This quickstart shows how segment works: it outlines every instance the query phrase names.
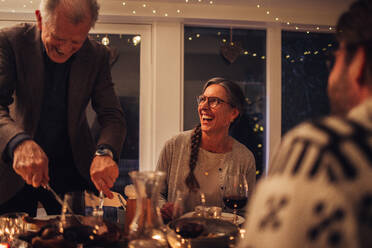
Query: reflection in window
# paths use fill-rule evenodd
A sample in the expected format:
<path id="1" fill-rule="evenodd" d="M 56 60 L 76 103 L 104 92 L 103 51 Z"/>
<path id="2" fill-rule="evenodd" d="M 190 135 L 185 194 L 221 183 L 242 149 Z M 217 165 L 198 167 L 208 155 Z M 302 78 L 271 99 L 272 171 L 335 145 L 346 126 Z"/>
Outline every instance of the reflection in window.
<path id="1" fill-rule="evenodd" d="M 110 49 L 111 56 L 110 60 L 111 66 L 112 80 L 115 85 L 115 90 L 124 112 L 127 125 L 127 136 L 120 155 L 119 165 L 120 175 L 114 186 L 114 190 L 123 193 L 123 187 L 131 182 L 128 175 L 128 171 L 138 170 L 139 166 L 139 116 L 140 64 L 140 43 L 141 39 L 139 35 L 109 34 L 91 34 L 90 38 L 102 43 Z M 90 119 L 93 134 L 97 135 L 97 131 L 99 127 L 97 120 L 92 112 L 88 110 L 88 119 Z"/>
<path id="2" fill-rule="evenodd" d="M 293 32 L 283 31 L 282 34 L 282 135 L 301 122 L 311 118 L 316 118 L 328 114 L 330 109 L 327 94 L 328 71 L 326 65 L 327 54 L 334 49 L 336 43 L 333 34 L 311 33 Z"/>
<path id="3" fill-rule="evenodd" d="M 184 36 L 184 130 L 189 130 L 196 126 L 199 122 L 195 98 L 201 93 L 202 87 L 207 80 L 213 77 L 223 77 L 235 81 L 241 86 L 245 93 L 247 102 L 247 109 L 236 126 L 232 128 L 231 135 L 244 144 L 252 151 L 255 156 L 258 176 L 262 175 L 263 169 L 263 161 L 265 125 L 265 114 L 266 102 L 265 98 L 266 78 L 266 31 L 262 30 L 233 29 L 225 28 L 212 28 L 196 27 L 185 27 Z"/>

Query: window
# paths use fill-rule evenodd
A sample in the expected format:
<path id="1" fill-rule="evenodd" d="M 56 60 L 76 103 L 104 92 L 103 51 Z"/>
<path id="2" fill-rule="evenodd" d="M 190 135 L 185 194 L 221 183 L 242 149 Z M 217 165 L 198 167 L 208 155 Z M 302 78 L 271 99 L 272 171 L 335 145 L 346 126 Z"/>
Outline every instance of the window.
<path id="1" fill-rule="evenodd" d="M 283 31 L 282 34 L 282 134 L 284 134 L 290 129 L 301 122 L 312 118 L 316 118 L 328 114 L 330 110 L 327 94 L 328 71 L 326 65 L 327 54 L 332 50 L 335 45 L 334 34 L 293 32 Z"/>

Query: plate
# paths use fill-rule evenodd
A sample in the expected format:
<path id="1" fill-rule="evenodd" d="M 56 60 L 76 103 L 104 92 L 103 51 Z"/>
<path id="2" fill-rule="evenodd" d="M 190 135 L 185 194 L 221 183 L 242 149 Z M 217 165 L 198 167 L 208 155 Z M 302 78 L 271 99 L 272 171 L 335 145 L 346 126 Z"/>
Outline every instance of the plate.
<path id="1" fill-rule="evenodd" d="M 234 243 L 236 238 L 238 234 L 238 227 L 230 222 L 225 220 L 217 219 L 206 218 L 196 217 L 182 217 L 170 222 L 167 226 L 167 236 L 168 242 L 172 248 L 176 248 L 185 247 L 182 245 L 184 241 L 174 230 L 179 222 L 204 222 L 204 229 L 201 235 L 195 238 L 191 238 L 190 241 L 191 248 L 203 248 L 207 247 L 220 248 L 224 248 L 229 247 Z"/>
<path id="2" fill-rule="evenodd" d="M 231 213 L 226 212 L 222 212 L 221 215 L 220 219 L 228 221 L 233 222 L 233 217 L 235 216 Z M 196 214 L 195 211 L 191 212 L 185 214 L 180 218 L 189 217 L 194 217 L 198 215 Z M 237 215 L 238 219 L 237 220 L 237 224 L 240 225 L 244 223 L 246 219 L 239 215 Z"/>

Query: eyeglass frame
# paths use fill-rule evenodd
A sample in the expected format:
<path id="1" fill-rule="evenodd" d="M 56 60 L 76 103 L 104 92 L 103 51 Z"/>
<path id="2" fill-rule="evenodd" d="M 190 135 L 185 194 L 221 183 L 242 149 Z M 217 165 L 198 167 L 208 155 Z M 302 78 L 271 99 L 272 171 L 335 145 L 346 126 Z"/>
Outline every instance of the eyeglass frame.
<path id="1" fill-rule="evenodd" d="M 202 102 L 208 101 L 207 102 L 208 106 L 213 109 L 218 107 L 221 103 L 225 103 L 233 107 L 234 106 L 230 103 L 218 97 L 210 97 L 202 95 L 200 95 L 196 97 L 197 102 L 198 106 L 202 104 Z M 212 106 L 211 104 L 211 100 L 216 100 L 216 102 L 215 106 Z M 201 100 L 202 97 L 206 98 L 205 100 Z"/>

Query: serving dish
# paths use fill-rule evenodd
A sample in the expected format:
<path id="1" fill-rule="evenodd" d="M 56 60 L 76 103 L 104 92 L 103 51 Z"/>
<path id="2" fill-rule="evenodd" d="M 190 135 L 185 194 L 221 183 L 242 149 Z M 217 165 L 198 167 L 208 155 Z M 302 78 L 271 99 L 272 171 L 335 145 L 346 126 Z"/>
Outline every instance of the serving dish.
<path id="1" fill-rule="evenodd" d="M 235 239 L 237 238 L 239 231 L 237 226 L 228 221 L 220 219 L 215 219 L 196 217 L 184 217 L 170 222 L 167 226 L 167 237 L 169 245 L 173 248 L 187 247 L 185 240 L 175 231 L 177 226 L 179 226 L 180 222 L 196 222 L 203 223 L 203 231 L 198 237 L 194 238 L 190 238 L 190 244 L 192 248 L 204 248 L 206 247 L 223 248 L 229 247 L 230 244 L 235 243 Z"/>

